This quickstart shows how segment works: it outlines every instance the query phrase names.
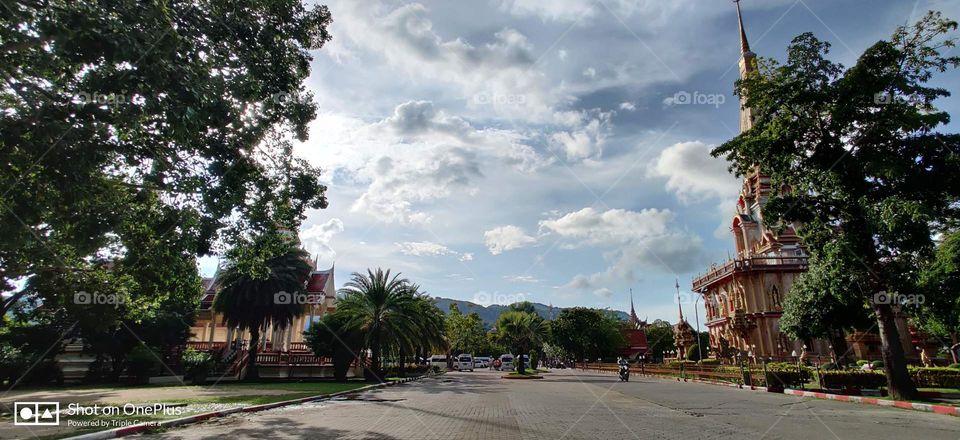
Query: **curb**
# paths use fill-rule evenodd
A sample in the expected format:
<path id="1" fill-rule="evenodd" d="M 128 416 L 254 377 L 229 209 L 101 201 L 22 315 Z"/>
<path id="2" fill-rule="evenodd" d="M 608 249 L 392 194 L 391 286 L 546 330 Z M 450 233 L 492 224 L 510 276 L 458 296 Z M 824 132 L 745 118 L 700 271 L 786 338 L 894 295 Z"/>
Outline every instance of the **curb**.
<path id="1" fill-rule="evenodd" d="M 848 402 L 913 410 L 929 412 L 960 417 L 960 407 L 945 405 L 918 403 L 906 401 L 899 401 L 880 399 L 868 397 L 840 395 L 791 389 L 785 389 L 784 394 L 797 396 Z"/>
<path id="2" fill-rule="evenodd" d="M 370 385 L 355 389 L 329 394 L 319 395 L 267 404 L 247 406 L 218 411 L 199 414 L 181 418 L 155 422 L 150 422 L 70 437 L 66 437 L 65 440 L 97 440 L 121 437 L 140 433 L 153 429 L 177 427 L 211 419 L 218 418 L 237 413 L 250 413 L 315 401 L 319 401 L 354 393 L 358 393 L 380 388 L 401 384 L 421 379 L 428 376 L 421 376 L 414 378 L 407 378 Z"/>

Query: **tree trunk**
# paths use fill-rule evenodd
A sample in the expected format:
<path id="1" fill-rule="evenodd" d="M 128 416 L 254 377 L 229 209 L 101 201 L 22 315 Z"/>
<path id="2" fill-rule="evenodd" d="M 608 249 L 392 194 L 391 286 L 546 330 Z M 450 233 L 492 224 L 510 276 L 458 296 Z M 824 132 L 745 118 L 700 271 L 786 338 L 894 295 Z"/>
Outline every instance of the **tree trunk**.
<path id="1" fill-rule="evenodd" d="M 250 333 L 251 337 L 248 350 L 247 369 L 246 375 L 244 377 L 243 381 L 255 381 L 259 379 L 259 376 L 256 363 L 260 336 L 260 326 L 250 326 Z"/>
<path id="2" fill-rule="evenodd" d="M 398 368 L 398 377 L 406 377 L 405 370 L 405 356 L 404 351 L 402 345 L 398 350 L 398 359 L 399 363 Z"/>
<path id="3" fill-rule="evenodd" d="M 958 351 L 960 351 L 960 344 L 958 340 L 958 336 L 957 333 L 951 333 L 952 344 L 950 348 L 950 352 L 952 359 L 952 363 L 957 364 L 955 363 L 960 363 L 960 360 L 958 360 Z"/>
<path id="4" fill-rule="evenodd" d="M 515 357 L 515 362 L 517 366 L 517 370 L 520 375 L 523 375 L 525 372 L 523 356 L 523 353 L 527 351 L 525 350 L 520 350 L 521 353 Z"/>
<path id="5" fill-rule="evenodd" d="M 848 347 L 845 334 L 843 330 L 835 330 L 831 332 L 831 342 L 833 349 L 833 354 L 836 359 L 838 366 L 846 364 L 847 353 Z"/>
<path id="6" fill-rule="evenodd" d="M 382 377 L 380 365 L 381 357 L 380 349 L 381 351 L 380 330 L 378 326 L 374 331 L 373 338 L 371 345 L 371 370 L 376 380 L 382 382 Z"/>
<path id="7" fill-rule="evenodd" d="M 891 304 L 874 304 L 874 311 L 877 317 L 878 329 L 881 337 L 884 368 L 891 397 L 898 400 L 911 400 L 916 398 L 917 390 L 908 373 L 906 361 L 895 320 L 894 313 Z"/>

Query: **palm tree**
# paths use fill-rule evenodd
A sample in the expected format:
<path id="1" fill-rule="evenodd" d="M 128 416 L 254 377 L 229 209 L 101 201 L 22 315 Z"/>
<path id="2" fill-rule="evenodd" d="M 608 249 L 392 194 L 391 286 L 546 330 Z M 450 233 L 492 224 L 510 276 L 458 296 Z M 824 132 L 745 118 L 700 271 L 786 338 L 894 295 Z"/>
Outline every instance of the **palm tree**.
<path id="1" fill-rule="evenodd" d="M 367 274 L 353 273 L 351 280 L 339 292 L 343 295 L 338 301 L 337 314 L 343 314 L 346 318 L 346 328 L 361 331 L 364 335 L 365 346 L 371 350 L 371 368 L 376 379 L 381 379 L 382 370 L 381 366 L 382 354 L 386 348 L 412 347 L 421 329 L 418 323 L 418 302 L 414 293 L 416 287 L 398 274 L 391 277 L 390 270 L 384 271 L 378 268 L 376 271 L 368 270 Z"/>
<path id="2" fill-rule="evenodd" d="M 502 313 L 499 317 L 496 324 L 496 337 L 498 341 L 508 347 L 516 357 L 518 374 L 524 374 L 525 368 L 523 358 L 533 347 L 538 346 L 548 337 L 548 325 L 538 314 L 511 310 Z"/>
<path id="3" fill-rule="evenodd" d="M 223 314 L 225 323 L 231 327 L 237 327 L 242 331 L 250 329 L 250 340 L 245 380 L 255 380 L 259 378 L 256 363 L 261 330 L 271 323 L 276 328 L 283 329 L 292 324 L 293 319 L 303 314 L 304 306 L 296 301 L 278 300 L 277 293 L 284 292 L 290 295 L 283 298 L 291 299 L 305 292 L 305 285 L 311 269 L 306 252 L 292 243 L 285 253 L 265 261 L 263 274 L 252 275 L 241 269 L 236 261 L 228 261 L 219 278 L 220 290 L 214 301 L 213 310 Z"/>
<path id="4" fill-rule="evenodd" d="M 429 356 L 425 353 L 434 348 L 440 348 L 445 350 L 447 346 L 445 318 L 445 314 L 437 306 L 434 300 L 427 295 L 419 292 L 418 286 L 414 286 L 415 297 L 417 301 L 418 332 L 411 349 L 415 356 L 422 351 L 424 352 L 424 357 Z M 401 355 L 401 366 L 404 358 Z"/>

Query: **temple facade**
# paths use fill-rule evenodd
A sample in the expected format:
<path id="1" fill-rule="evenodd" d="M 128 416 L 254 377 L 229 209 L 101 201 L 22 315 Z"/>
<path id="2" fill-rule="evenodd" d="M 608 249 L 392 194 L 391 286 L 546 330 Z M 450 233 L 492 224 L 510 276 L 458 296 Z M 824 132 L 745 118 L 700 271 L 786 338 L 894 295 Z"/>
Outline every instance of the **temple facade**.
<path id="1" fill-rule="evenodd" d="M 291 295 L 280 299 L 303 303 L 304 314 L 295 318 L 291 326 L 283 329 L 267 326 L 261 330 L 261 349 L 265 351 L 300 351 L 305 350 L 303 332 L 328 313 L 336 310 L 336 292 L 333 266 L 326 270 L 317 270 L 317 261 L 311 263 L 312 269 L 306 283 L 306 294 L 295 297 Z M 218 281 L 219 271 L 212 277 L 203 279 L 203 294 L 195 323 L 191 330 L 190 346 L 206 346 L 211 348 L 229 343 L 243 343 L 250 340 L 249 332 L 228 327 L 224 322 L 222 315 L 213 311 L 212 307 L 219 288 Z"/>
<path id="2" fill-rule="evenodd" d="M 630 294 L 631 300 L 630 315 L 628 321 L 628 325 L 621 331 L 626 341 L 627 345 L 621 353 L 621 357 L 636 361 L 648 351 L 649 347 L 646 335 L 646 328 L 647 324 L 646 320 L 641 321 L 636 314 L 633 301 L 632 289 Z"/>
<path id="3" fill-rule="evenodd" d="M 694 278 L 691 289 L 702 296 L 706 312 L 706 323 L 712 353 L 720 353 L 723 348 L 734 349 L 756 360 L 758 357 L 779 359 L 806 356 L 831 356 L 831 343 L 824 340 L 801 341 L 792 339 L 780 331 L 779 323 L 785 296 L 798 275 L 807 270 L 808 254 L 792 226 L 788 226 L 774 230 L 764 220 L 761 209 L 768 199 L 771 191 L 770 178 L 758 170 L 745 176 L 730 224 L 736 252 L 726 263 L 712 265 L 706 273 Z M 856 332 L 847 336 L 848 355 L 863 359 L 876 359 L 880 357 L 879 338 L 868 333 Z M 741 52 L 739 63 L 740 78 L 756 73 L 756 55 L 750 50 L 738 2 L 737 5 Z M 913 341 L 918 335 L 912 333 L 902 315 L 898 321 L 903 347 L 908 357 L 917 357 Z M 741 134 L 753 126 L 752 111 L 741 102 L 740 119 Z"/>

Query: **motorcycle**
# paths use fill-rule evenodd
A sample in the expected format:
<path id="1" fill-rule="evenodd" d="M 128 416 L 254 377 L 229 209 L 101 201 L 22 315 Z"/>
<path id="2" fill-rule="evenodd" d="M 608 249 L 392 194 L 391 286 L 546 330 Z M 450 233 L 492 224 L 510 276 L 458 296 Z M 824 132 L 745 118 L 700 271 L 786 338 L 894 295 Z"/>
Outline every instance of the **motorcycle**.
<path id="1" fill-rule="evenodd" d="M 619 370 L 618 372 L 620 381 L 624 382 L 629 381 L 629 365 L 625 363 L 619 365 Z"/>

